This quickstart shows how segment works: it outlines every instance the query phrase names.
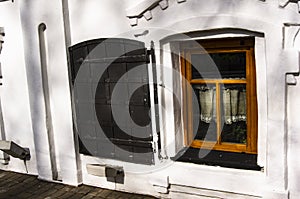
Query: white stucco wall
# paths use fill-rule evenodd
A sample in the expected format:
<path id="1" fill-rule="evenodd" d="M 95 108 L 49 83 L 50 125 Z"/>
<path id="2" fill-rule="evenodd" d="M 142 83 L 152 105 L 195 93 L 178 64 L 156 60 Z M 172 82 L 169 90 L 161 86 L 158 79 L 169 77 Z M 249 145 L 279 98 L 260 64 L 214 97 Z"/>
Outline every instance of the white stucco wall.
<path id="1" fill-rule="evenodd" d="M 300 81 L 299 76 L 295 75 L 288 75 L 287 79 L 291 78 L 291 82 L 287 80 L 287 83 L 293 83 L 287 86 L 287 102 L 286 106 L 287 110 L 287 120 L 286 122 L 288 130 L 288 134 L 287 138 L 288 146 L 287 150 L 288 152 L 287 158 L 288 170 L 287 169 L 288 177 L 288 187 L 290 191 L 290 198 L 300 198 L 300 193 L 299 189 L 300 185 L 300 180 L 299 153 L 300 153 L 299 140 L 300 136 L 299 135 L 300 129 L 299 122 L 297 114 L 300 108 L 299 99 L 299 88 L 300 90 L 299 81 Z M 295 26 L 289 26 L 287 29 L 292 33 L 288 36 L 293 39 L 291 43 L 285 47 L 291 54 L 294 53 L 293 57 L 298 57 L 298 59 L 294 59 L 294 62 L 291 63 L 294 67 L 295 65 L 294 72 L 299 72 L 299 66 L 300 60 L 299 56 L 300 44 L 300 39 L 299 32 L 300 26 L 299 24 Z"/>
<path id="2" fill-rule="evenodd" d="M 288 111 L 289 137 L 288 141 L 289 147 L 287 159 L 288 158 L 289 171 L 288 169 L 289 184 L 288 186 L 290 190 L 290 194 L 291 198 L 299 198 L 300 196 L 299 190 L 300 184 L 300 180 L 299 155 L 300 151 L 299 142 L 299 134 L 300 130 L 298 118 L 297 113 L 298 112 L 294 110 L 299 110 L 300 106 L 299 101 L 299 83 L 297 85 L 293 86 L 289 86 L 288 91 Z M 297 82 L 299 82 L 299 77 L 298 79 L 297 77 Z"/>
<path id="3" fill-rule="evenodd" d="M 0 88 L 0 92 L 2 111 L 4 123 L 5 135 L 2 139 L 13 141 L 23 147 L 29 147 L 31 155 L 31 160 L 27 162 L 28 172 L 35 174 L 37 173 L 36 160 L 32 126 L 31 116 L 31 112 L 29 104 L 29 98 L 24 53 L 24 40 L 23 31 L 21 26 L 20 11 L 19 3 L 3 2 L 0 6 L 0 26 L 5 28 L 5 33 L 3 50 L 0 56 L 0 61 L 2 65 L 2 70 L 3 78 L 2 80 L 3 84 Z M 6 169 L 25 173 L 26 169 L 23 161 L 15 158 L 11 157 L 8 165 L 4 165 L 0 164 L 0 169 Z"/>
<path id="4" fill-rule="evenodd" d="M 163 11 L 159 8 L 152 10 L 153 20 L 147 21 L 143 18 L 138 21 L 138 28 L 159 27 L 170 29 L 177 33 L 206 30 L 228 28 L 237 28 L 262 33 L 264 34 L 264 38 L 259 39 L 263 41 L 256 47 L 256 59 L 259 115 L 259 142 L 258 144 L 260 161 L 265 167 L 265 173 L 266 177 L 262 179 L 264 183 L 268 184 L 260 194 L 270 198 L 275 197 L 286 197 L 286 175 L 285 171 L 287 167 L 285 160 L 286 154 L 285 150 L 286 144 L 284 141 L 285 135 L 284 113 L 285 109 L 285 73 L 291 69 L 287 67 L 282 67 L 283 62 L 279 62 L 276 58 L 280 57 L 283 52 L 281 47 L 282 43 L 282 30 L 283 24 L 287 21 L 298 21 L 297 9 L 290 7 L 283 9 L 278 8 L 277 2 L 243 1 L 221 1 L 212 1 L 201 3 L 198 1 L 187 1 L 186 3 L 178 4 L 171 2 L 168 9 Z M 172 104 L 168 104 L 166 111 L 165 121 L 169 121 L 170 113 L 172 113 Z M 208 179 L 215 180 L 220 178 L 211 175 Z M 171 94 L 166 93 L 164 98 L 172 98 Z M 171 124 L 165 129 L 170 129 L 175 124 Z M 236 183 L 244 183 L 237 178 Z M 173 13 L 181 13 L 177 16 Z M 290 15 L 291 11 L 295 15 Z M 177 183 L 181 182 L 178 179 Z M 205 185 L 198 185 L 200 187 Z"/>
<path id="5" fill-rule="evenodd" d="M 70 18 L 70 23 L 71 31 L 72 45 L 73 45 L 82 41 L 98 38 L 108 38 L 115 37 L 123 33 L 125 33 L 131 30 L 131 27 L 126 17 L 126 13 L 125 11 L 129 3 L 135 1 L 131 1 L 105 0 L 100 2 L 96 0 L 89 0 L 83 2 L 79 0 L 69 0 Z"/>
<path id="6" fill-rule="evenodd" d="M 141 0 L 120 1 L 114 0 L 97 1 L 93 0 L 68 0 L 70 21 L 65 23 L 70 29 L 70 35 L 64 33 L 63 9 L 61 1 L 32 0 L 28 1 L 17 0 L 13 3 L 9 2 L 0 3 L 0 26 L 4 27 L 6 32 L 4 48 L 0 58 L 3 70 L 3 84 L 0 88 L 5 127 L 6 139 L 15 141 L 21 145 L 30 147 L 33 156 L 29 163 L 29 173 L 38 173 L 40 178 L 52 180 L 49 146 L 45 117 L 37 26 L 43 22 L 47 26 L 46 33 L 48 72 L 51 112 L 53 123 L 56 160 L 60 178 L 63 183 L 76 185 L 82 181 L 87 184 L 125 191 L 143 193 L 166 197 L 176 198 L 185 197 L 187 193 L 197 192 L 193 196 L 197 199 L 198 195 L 212 195 L 220 193 L 233 193 L 241 195 L 228 195 L 229 198 L 249 197 L 280 198 L 298 198 L 300 193 L 297 177 L 300 171 L 297 160 L 297 155 L 300 149 L 297 139 L 298 125 L 296 114 L 299 110 L 299 85 L 286 87 L 286 73 L 300 71 L 295 52 L 300 49 L 289 44 L 292 37 L 283 34 L 284 23 L 297 24 L 300 20 L 297 5 L 291 2 L 284 8 L 280 8 L 277 0 L 239 0 L 190 0 L 180 3 L 174 0 L 169 0 L 168 8 L 163 10 L 158 6 L 151 11 L 152 19 L 139 18 L 137 26 L 131 27 L 126 14 L 146 7 L 151 1 Z M 197 31 L 196 38 L 205 38 L 200 32 L 209 30 L 212 32 L 212 37 L 233 37 L 241 34 L 255 36 L 255 48 L 258 103 L 258 164 L 264 167 L 264 171 L 250 171 L 174 162 L 167 160 L 156 161 L 156 166 L 147 166 L 91 157 L 77 154 L 72 123 L 72 115 L 66 51 L 66 41 L 70 40 L 69 46 L 83 41 L 98 38 L 123 37 L 144 41 L 148 48 L 152 39 L 156 47 L 157 65 L 164 65 L 171 69 L 170 44 L 162 39 L 177 34 Z M 170 157 L 175 154 L 174 116 L 172 86 L 167 90 L 159 89 L 159 101 L 167 106 L 161 110 L 161 131 L 166 149 L 166 155 Z M 86 165 L 91 163 L 111 164 L 125 167 L 125 184 L 108 183 L 105 178 L 93 176 L 87 173 Z M 24 172 L 23 161 L 12 159 L 7 166 L 0 165 L 1 168 Z M 159 81 L 168 86 L 167 80 L 173 81 L 170 74 L 162 67 L 157 69 Z M 234 33 L 220 35 L 218 30 L 229 28 L 239 30 Z M 149 30 L 148 34 L 137 38 L 133 35 Z M 135 173 L 133 169 L 147 171 L 143 174 Z M 169 195 L 160 193 L 165 191 L 170 186 Z M 160 47 L 165 51 L 160 51 Z"/>
<path id="7" fill-rule="evenodd" d="M 42 88 L 41 68 L 39 44 L 38 31 L 38 26 L 42 23 L 46 24 L 45 36 L 48 80 L 49 82 L 50 102 L 54 140 L 55 156 L 56 166 L 58 170 L 59 177 L 64 183 L 76 185 L 81 182 L 78 172 L 74 142 L 69 84 L 68 77 L 68 72 L 66 51 L 63 22 L 62 1 L 51 2 L 47 1 L 20 1 L 20 7 L 25 54 L 26 68 L 27 75 L 31 114 L 32 119 L 35 145 L 37 152 L 37 165 L 39 173 L 39 178 L 49 180 L 53 179 L 51 170 L 49 148 L 49 141 L 47 133 L 45 109 L 44 96 Z"/>
<path id="8" fill-rule="evenodd" d="M 282 48 L 282 32 L 283 24 L 287 22 L 296 22 L 299 18 L 296 5 L 292 4 L 288 5 L 285 9 L 279 8 L 277 1 L 219 1 L 189 1 L 179 4 L 175 1 L 169 1 L 169 6 L 165 11 L 157 7 L 152 10 L 152 19 L 148 21 L 144 18 L 138 19 L 138 25 L 132 28 L 132 33 L 138 33 L 144 30 L 150 30 L 149 34 L 139 39 L 147 43 L 152 39 L 158 47 L 161 39 L 171 34 L 170 31 L 174 34 L 195 31 L 230 28 L 242 29 L 264 34 L 264 36 L 256 38 L 256 59 L 259 115 L 259 140 L 258 144 L 260 165 L 265 166 L 265 172 L 256 172 L 257 176 L 253 180 L 257 186 L 252 183 L 248 186 L 242 187 L 246 190 L 240 192 L 252 195 L 263 196 L 267 198 L 278 197 L 287 197 L 286 182 L 286 171 L 287 167 L 285 159 L 286 155 L 286 143 L 283 141 L 286 135 L 285 126 L 285 73 L 294 69 L 287 67 L 282 67 L 283 62 L 278 62 L 278 58 L 285 52 Z M 170 181 L 175 184 L 180 184 L 188 186 L 195 186 L 196 183 L 198 188 L 216 189 L 225 191 L 229 191 L 234 187 L 239 187 L 246 179 L 239 178 L 232 182 L 230 188 L 222 184 L 218 189 L 216 184 L 208 186 L 206 182 L 194 182 L 191 180 L 196 172 L 189 172 L 185 175 L 188 182 L 184 183 L 184 181 L 176 168 L 178 163 L 168 168 L 169 177 Z M 174 129 L 173 116 L 173 109 L 171 103 L 166 103 L 167 107 L 164 111 L 164 125 L 163 134 L 170 134 L 170 129 Z M 87 39 L 97 37 L 106 37 L 108 29 L 105 29 L 102 33 L 89 29 L 88 33 L 82 34 Z M 125 15 L 120 11 L 119 19 L 115 21 L 114 18 L 109 18 L 111 23 L 119 25 L 121 27 L 125 26 L 124 32 L 128 30 L 124 20 Z M 221 178 L 225 180 L 219 183 L 231 181 L 227 177 L 222 178 L 222 170 L 220 170 L 220 174 L 212 176 L 212 174 L 204 177 L 214 182 Z M 165 92 L 163 98 L 168 101 L 172 101 L 172 92 Z M 158 27 L 160 29 L 165 29 L 168 31 L 158 33 L 151 30 Z M 205 172 L 208 168 L 199 166 L 195 166 L 196 170 Z M 106 27 L 106 22 L 102 24 L 100 19 L 97 27 Z M 161 81 L 169 79 L 169 73 L 164 73 L 166 77 L 162 77 Z M 167 144 L 173 136 L 166 136 Z M 115 32 L 112 30 L 110 36 L 114 36 Z M 82 41 L 83 39 L 73 39 L 73 41 Z M 161 64 L 167 64 L 165 58 Z M 129 183 L 127 189 L 131 190 Z"/>

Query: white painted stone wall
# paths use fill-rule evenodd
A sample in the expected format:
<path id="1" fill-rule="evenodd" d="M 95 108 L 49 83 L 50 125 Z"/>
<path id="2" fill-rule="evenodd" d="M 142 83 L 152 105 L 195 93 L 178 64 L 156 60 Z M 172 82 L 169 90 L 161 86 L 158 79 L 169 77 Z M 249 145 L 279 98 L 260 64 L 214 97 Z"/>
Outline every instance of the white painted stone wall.
<path id="1" fill-rule="evenodd" d="M 300 151 L 299 142 L 300 142 L 299 138 L 299 134 L 300 130 L 297 113 L 300 107 L 299 100 L 299 83 L 297 85 L 288 87 L 288 135 L 289 133 L 288 140 L 288 146 L 289 144 L 288 153 L 288 157 L 287 155 L 289 168 L 288 173 L 288 180 L 289 178 L 288 185 L 289 189 L 291 198 L 298 198 L 300 197 L 299 188 L 300 184 L 300 180 L 299 155 Z M 298 79 L 297 77 L 297 82 L 299 82 L 299 77 Z"/>
<path id="2" fill-rule="evenodd" d="M 67 59 L 64 33 L 62 1 L 51 2 L 47 1 L 34 0 L 26 2 L 20 1 L 20 8 L 23 34 L 25 39 L 24 45 L 29 94 L 32 122 L 32 126 L 35 138 L 35 143 L 37 151 L 37 164 L 39 171 L 39 177 L 48 180 L 52 180 L 51 168 L 49 155 L 49 142 L 47 134 L 47 129 L 46 125 L 44 97 L 42 86 L 40 56 L 38 38 L 38 26 L 42 23 L 46 24 L 45 36 L 45 41 L 47 48 L 47 67 L 50 95 L 50 103 L 54 136 L 56 162 L 58 170 L 59 177 L 65 183 L 76 185 L 81 181 L 80 176 L 77 172 L 81 169 L 77 167 L 72 121 L 71 102 L 68 77 Z"/>
<path id="3" fill-rule="evenodd" d="M 152 19 L 139 18 L 135 27 L 131 27 L 127 14 L 141 11 L 155 1 L 137 0 L 124 1 L 112 0 L 101 1 L 91 0 L 82 1 L 78 0 L 59 1 L 33 0 L 24 1 L 16 0 L 13 2 L 0 2 L 0 26 L 4 27 L 6 32 L 4 48 L 0 58 L 3 68 L 4 84 L 0 89 L 0 93 L 4 119 L 6 139 L 15 141 L 25 147 L 30 147 L 32 158 L 28 163 L 29 173 L 38 174 L 40 178 L 52 180 L 50 160 L 42 85 L 37 26 L 43 22 L 47 26 L 46 33 L 47 54 L 51 112 L 53 123 L 56 161 L 60 179 L 63 183 L 76 185 L 82 182 L 88 184 L 107 188 L 174 198 L 191 197 L 202 198 L 198 195 L 218 196 L 225 193 L 236 193 L 226 196 L 230 198 L 254 198 L 258 197 L 271 198 L 298 198 L 300 194 L 298 177 L 300 172 L 298 153 L 300 149 L 298 133 L 300 129 L 297 114 L 300 110 L 299 101 L 299 84 L 286 86 L 286 73 L 299 73 L 299 58 L 297 53 L 300 48 L 298 37 L 300 17 L 296 3 L 290 3 L 284 8 L 280 8 L 278 0 L 209 0 L 190 0 L 180 3 L 175 0 L 169 0 L 167 9 L 163 10 L 158 6 L 151 11 Z M 76 154 L 77 150 L 74 137 L 66 51 L 68 46 L 87 40 L 98 38 L 123 37 L 144 41 L 148 48 L 152 39 L 155 43 L 155 47 L 164 49 L 165 51 L 156 50 L 158 64 L 164 65 L 168 68 L 173 68 L 170 63 L 169 42 L 163 39 L 177 34 L 197 31 L 196 38 L 205 38 L 201 32 L 208 30 L 212 31 L 211 37 L 219 37 L 256 35 L 255 42 L 259 122 L 258 137 L 258 163 L 264 167 L 264 171 L 248 171 L 175 162 L 168 160 L 156 162 L 157 172 L 150 166 L 138 165 L 119 161 L 95 158 Z M 175 154 L 177 148 L 173 145 L 167 148 L 167 143 L 172 143 L 176 137 L 170 129 L 174 129 L 173 103 L 172 86 L 168 91 L 159 89 L 159 102 L 166 104 L 166 109 L 161 110 L 164 140 L 166 153 L 169 157 Z M 108 183 L 105 178 L 88 175 L 86 165 L 92 163 L 102 163 L 123 166 L 125 171 L 125 184 Z M 0 168 L 25 172 L 23 162 L 12 158 L 9 164 Z M 166 80 L 172 79 L 163 67 L 158 69 L 159 81 L 166 85 Z M 70 21 L 64 24 L 63 5 L 66 1 L 70 6 L 65 8 L 69 13 Z M 220 30 L 229 28 L 242 31 L 229 32 L 220 34 Z M 137 38 L 133 36 L 146 30 L 150 30 L 147 35 Z M 148 172 L 140 174 L 133 170 L 148 170 Z M 170 184 L 170 194 L 165 194 Z M 70 34 L 64 29 L 70 27 Z"/>
<path id="4" fill-rule="evenodd" d="M 28 172 L 33 174 L 37 174 L 36 157 L 36 149 L 35 147 L 32 127 L 31 112 L 29 104 L 29 96 L 26 72 L 24 52 L 24 36 L 21 24 L 20 9 L 18 2 L 13 4 L 10 2 L 4 2 L 0 4 L 0 26 L 5 28 L 5 34 L 3 48 L 2 52 L 0 56 L 0 61 L 2 65 L 3 84 L 0 88 L 0 94 L 2 111 L 4 123 L 4 130 L 2 139 L 13 141 L 23 147 L 29 147 L 31 155 L 31 160 L 27 162 Z M 20 172 L 27 172 L 23 161 L 15 158 L 11 157 L 8 165 L 4 165 L 0 164 L 0 168 Z"/>

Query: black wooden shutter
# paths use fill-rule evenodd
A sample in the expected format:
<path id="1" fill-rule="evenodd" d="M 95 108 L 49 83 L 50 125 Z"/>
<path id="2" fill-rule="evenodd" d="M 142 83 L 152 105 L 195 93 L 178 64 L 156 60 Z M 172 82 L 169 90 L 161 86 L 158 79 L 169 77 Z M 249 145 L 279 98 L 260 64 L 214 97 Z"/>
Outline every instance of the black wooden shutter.
<path id="1" fill-rule="evenodd" d="M 152 129 L 151 131 L 150 106 L 148 69 L 149 57 L 148 52 L 143 42 L 125 39 L 114 39 L 99 39 L 83 42 L 75 45 L 69 48 L 71 63 L 71 78 L 74 91 L 74 106 L 76 114 L 75 121 L 77 128 L 80 145 L 79 147 L 80 153 L 90 155 L 121 160 L 135 163 L 148 164 L 153 164 Z M 117 123 L 112 115 L 112 107 L 116 107 L 128 111 L 135 125 L 125 117 L 118 115 L 118 118 L 124 118 L 121 122 Z M 120 88 L 120 92 L 115 93 L 114 99 L 111 98 L 116 85 Z M 139 67 L 139 70 L 132 74 L 129 71 Z M 120 114 L 125 113 L 120 110 Z M 148 126 L 149 128 L 142 128 Z"/>

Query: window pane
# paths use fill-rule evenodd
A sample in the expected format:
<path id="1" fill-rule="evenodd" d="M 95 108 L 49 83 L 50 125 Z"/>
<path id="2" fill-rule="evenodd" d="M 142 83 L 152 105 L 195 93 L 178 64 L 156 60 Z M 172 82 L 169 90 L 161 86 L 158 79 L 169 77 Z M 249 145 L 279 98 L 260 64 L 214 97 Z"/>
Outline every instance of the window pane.
<path id="1" fill-rule="evenodd" d="M 194 111 L 193 116 L 194 116 L 193 129 L 195 139 L 201 140 L 212 141 L 216 141 L 217 139 L 217 130 L 216 117 L 217 119 L 216 112 L 216 88 L 214 84 L 209 85 L 203 84 L 195 84 L 197 85 L 193 85 L 194 92 L 197 99 L 196 98 L 197 102 L 193 102 L 193 106 L 198 106 L 193 108 Z M 195 111 L 199 109 L 198 113 Z"/>
<path id="2" fill-rule="evenodd" d="M 192 74 L 192 79 L 213 78 L 246 78 L 246 56 L 245 52 L 241 52 L 237 53 L 220 53 L 198 54 L 191 54 Z"/>
<path id="3" fill-rule="evenodd" d="M 221 87 L 221 110 L 222 114 L 221 121 L 222 119 L 223 128 L 221 134 L 221 141 L 226 142 L 246 144 L 247 136 L 247 122 L 246 124 L 247 117 L 246 110 L 247 112 L 246 101 L 246 84 L 226 84 Z"/>

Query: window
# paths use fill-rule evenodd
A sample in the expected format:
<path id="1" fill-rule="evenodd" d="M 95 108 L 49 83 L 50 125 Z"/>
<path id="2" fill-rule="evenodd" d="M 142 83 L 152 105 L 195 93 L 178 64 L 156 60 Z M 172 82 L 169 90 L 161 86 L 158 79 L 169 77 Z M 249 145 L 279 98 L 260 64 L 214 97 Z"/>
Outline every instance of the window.
<path id="1" fill-rule="evenodd" d="M 196 42 L 183 42 L 180 44 L 181 54 L 181 70 L 189 85 L 183 84 L 184 116 L 185 145 L 195 148 L 213 149 L 218 151 L 241 152 L 251 154 L 257 154 L 257 109 L 255 68 L 254 53 L 254 38 L 243 37 L 245 38 L 234 38 L 218 39 L 200 40 Z"/>

